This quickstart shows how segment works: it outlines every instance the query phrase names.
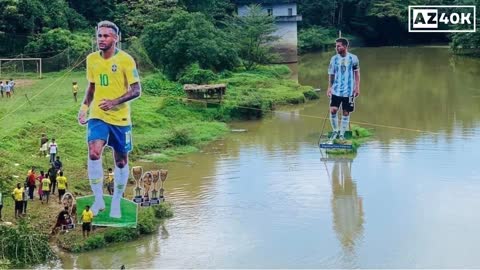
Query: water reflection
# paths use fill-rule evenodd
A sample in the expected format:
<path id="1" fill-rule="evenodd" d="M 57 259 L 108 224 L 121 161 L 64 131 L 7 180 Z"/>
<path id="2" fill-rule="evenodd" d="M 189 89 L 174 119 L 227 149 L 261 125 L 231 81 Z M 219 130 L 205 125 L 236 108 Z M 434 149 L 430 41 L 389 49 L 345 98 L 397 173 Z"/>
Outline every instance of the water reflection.
<path id="1" fill-rule="evenodd" d="M 362 235 L 363 231 L 364 214 L 362 204 L 362 199 L 357 193 L 357 184 L 353 179 L 351 173 L 353 160 L 343 159 L 338 159 L 333 162 L 333 168 L 331 172 L 332 197 L 331 199 L 334 227 L 337 237 L 345 251 L 350 253 L 354 253 L 356 243 L 358 239 Z"/>

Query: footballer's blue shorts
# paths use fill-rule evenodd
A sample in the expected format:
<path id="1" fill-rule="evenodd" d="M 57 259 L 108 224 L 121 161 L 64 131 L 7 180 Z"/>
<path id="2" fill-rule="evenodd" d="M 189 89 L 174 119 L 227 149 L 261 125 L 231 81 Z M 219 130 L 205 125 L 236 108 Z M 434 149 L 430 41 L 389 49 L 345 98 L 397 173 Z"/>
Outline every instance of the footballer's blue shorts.
<path id="1" fill-rule="evenodd" d="M 99 119 L 88 119 L 87 138 L 88 142 L 97 140 L 101 140 L 105 141 L 107 145 L 113 148 L 115 152 L 122 153 L 128 153 L 132 148 L 132 141 L 131 126 L 118 126 L 109 124 Z"/>

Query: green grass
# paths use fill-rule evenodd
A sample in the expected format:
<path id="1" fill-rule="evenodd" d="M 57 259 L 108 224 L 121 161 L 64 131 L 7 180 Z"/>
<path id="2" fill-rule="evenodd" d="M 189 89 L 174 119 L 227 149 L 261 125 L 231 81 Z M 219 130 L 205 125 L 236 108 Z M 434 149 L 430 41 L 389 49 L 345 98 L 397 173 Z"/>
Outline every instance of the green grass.
<path id="1" fill-rule="evenodd" d="M 280 64 L 275 66 L 262 66 L 255 70 L 249 71 L 242 70 L 234 73 L 227 74 L 220 82 L 226 83 L 228 86 L 226 97 L 226 108 L 231 111 L 232 118 L 240 118 L 261 117 L 279 105 L 294 104 L 299 104 L 303 103 L 308 99 L 314 99 L 319 97 L 310 86 L 303 86 L 292 80 L 288 79 L 289 71 L 288 67 Z"/>
<path id="2" fill-rule="evenodd" d="M 332 155 L 338 155 L 347 156 L 356 153 L 359 147 L 369 139 L 369 137 L 373 135 L 371 130 L 357 126 L 358 125 L 351 125 L 351 132 L 349 132 L 347 137 L 347 131 L 345 135 L 346 140 L 342 142 L 338 140 L 334 140 L 334 143 L 342 144 L 352 144 L 352 150 L 346 149 L 327 149 L 325 153 Z M 329 132 L 328 136 L 332 135 Z"/>
<path id="3" fill-rule="evenodd" d="M 109 216 L 112 197 L 107 195 L 103 196 L 105 203 L 105 210 L 98 213 L 94 218 L 92 224 L 99 226 L 122 227 L 133 227 L 133 228 L 137 226 L 137 215 L 138 213 L 137 204 L 129 200 L 122 198 L 121 201 L 121 208 L 122 218 L 112 218 Z M 86 196 L 77 198 L 77 209 L 79 209 L 77 212 L 77 220 L 81 221 L 81 216 L 82 212 L 86 205 L 92 206 L 94 201 L 94 196 L 90 195 L 91 196 Z"/>

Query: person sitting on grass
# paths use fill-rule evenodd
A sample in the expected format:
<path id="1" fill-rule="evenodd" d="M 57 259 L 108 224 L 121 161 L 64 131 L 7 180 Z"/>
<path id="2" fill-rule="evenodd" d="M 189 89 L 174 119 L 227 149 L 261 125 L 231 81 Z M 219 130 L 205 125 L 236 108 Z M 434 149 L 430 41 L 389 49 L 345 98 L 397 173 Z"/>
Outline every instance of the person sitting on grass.
<path id="1" fill-rule="evenodd" d="M 69 212 L 68 207 L 64 207 L 64 209 L 58 214 L 55 225 L 53 226 L 51 234 L 53 235 L 57 233 L 59 229 L 61 229 L 63 225 L 68 225 L 70 221 L 69 222 L 70 217 L 69 216 Z"/>

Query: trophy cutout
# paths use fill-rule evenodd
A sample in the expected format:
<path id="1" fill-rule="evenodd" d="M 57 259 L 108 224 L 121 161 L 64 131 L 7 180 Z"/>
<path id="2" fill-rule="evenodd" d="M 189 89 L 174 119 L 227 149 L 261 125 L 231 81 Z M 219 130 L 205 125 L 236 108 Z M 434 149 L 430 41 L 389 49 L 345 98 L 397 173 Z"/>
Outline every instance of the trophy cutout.
<path id="1" fill-rule="evenodd" d="M 142 181 L 143 167 L 139 166 L 136 166 L 132 168 L 132 174 L 136 184 L 136 186 L 134 189 L 135 195 L 133 201 L 138 204 L 143 202 L 142 190 L 141 185 L 142 185 Z"/>
<path id="2" fill-rule="evenodd" d="M 152 205 L 156 205 L 160 204 L 160 201 L 158 195 L 158 188 L 157 190 L 158 183 L 160 179 L 160 171 L 158 170 L 157 170 L 150 172 L 152 173 L 153 181 L 153 189 L 151 193 L 151 197 L 150 204 Z"/>
<path id="3" fill-rule="evenodd" d="M 164 182 L 165 182 L 168 175 L 168 170 L 162 170 L 164 169 L 160 170 L 160 175 L 161 183 L 160 194 L 159 198 L 160 202 L 164 202 L 165 201 L 164 192 Z"/>
<path id="4" fill-rule="evenodd" d="M 145 173 L 142 178 L 143 186 L 143 191 L 144 189 L 143 196 L 143 201 L 141 204 L 141 206 L 150 206 L 151 202 L 150 201 L 150 191 L 153 181 L 153 176 L 151 172 L 149 171 Z"/>

